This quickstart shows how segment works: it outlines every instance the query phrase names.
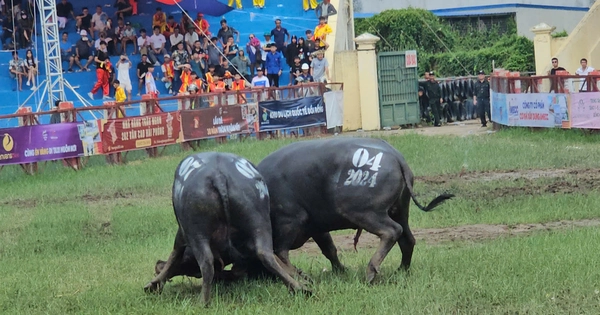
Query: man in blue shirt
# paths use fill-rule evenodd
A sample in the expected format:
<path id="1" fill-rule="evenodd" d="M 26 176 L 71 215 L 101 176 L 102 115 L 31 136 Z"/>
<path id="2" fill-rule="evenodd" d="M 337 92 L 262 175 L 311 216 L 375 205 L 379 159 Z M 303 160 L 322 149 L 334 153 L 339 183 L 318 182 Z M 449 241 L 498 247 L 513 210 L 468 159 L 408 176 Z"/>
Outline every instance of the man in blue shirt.
<path id="1" fill-rule="evenodd" d="M 69 65 L 68 72 L 73 72 L 72 68 L 74 61 L 74 50 L 73 45 L 68 39 L 68 33 L 63 31 L 61 40 L 60 45 L 61 58 L 62 62 L 69 62 Z"/>
<path id="2" fill-rule="evenodd" d="M 266 71 L 268 80 L 269 80 L 270 86 L 279 87 L 279 78 L 282 72 L 282 54 L 277 51 L 277 46 L 271 43 L 270 50 L 267 54 L 265 64 Z"/>
<path id="3" fill-rule="evenodd" d="M 281 20 L 277 19 L 275 22 L 276 27 L 272 30 L 271 31 L 271 35 L 277 47 L 277 51 L 280 52 L 284 52 L 287 45 L 287 39 L 291 38 L 289 33 L 287 29 L 282 27 L 281 24 Z"/>

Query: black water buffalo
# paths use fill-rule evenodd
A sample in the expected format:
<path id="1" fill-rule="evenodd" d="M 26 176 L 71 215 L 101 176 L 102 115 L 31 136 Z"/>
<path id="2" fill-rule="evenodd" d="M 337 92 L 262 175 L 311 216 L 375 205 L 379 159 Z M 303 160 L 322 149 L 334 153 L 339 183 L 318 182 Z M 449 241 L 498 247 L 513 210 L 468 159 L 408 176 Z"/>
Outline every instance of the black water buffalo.
<path id="1" fill-rule="evenodd" d="M 372 282 L 382 262 L 396 242 L 402 251 L 402 267 L 406 269 L 410 266 L 415 240 L 408 225 L 409 207 L 411 198 L 420 209 L 428 211 L 455 195 L 441 194 L 425 207 L 416 200 L 413 190 L 413 175 L 402 154 L 385 141 L 377 139 L 340 137 L 331 139 L 302 141 L 285 146 L 266 157 L 257 167 L 265 180 L 270 192 L 274 251 L 290 274 L 297 270 L 290 262 L 288 252 L 301 247 L 311 236 L 331 263 L 334 270 L 344 270 L 329 231 L 348 229 L 363 229 L 380 237 L 380 244 L 367 267 L 367 281 Z"/>
<path id="2" fill-rule="evenodd" d="M 204 303 L 209 304 L 211 285 L 216 276 L 225 275 L 224 267 L 230 262 L 243 265 L 245 261 L 258 260 L 270 272 L 279 276 L 291 291 L 308 291 L 295 280 L 279 265 L 273 252 L 271 224 L 269 213 L 269 192 L 262 177 L 251 162 L 230 153 L 195 153 L 183 160 L 176 169 L 172 193 L 172 199 L 175 215 L 179 226 L 172 251 L 166 263 L 155 268 L 161 272 L 144 287 L 148 291 L 160 291 L 167 280 L 176 275 L 187 274 L 203 277 L 202 293 Z M 190 255 L 199 267 L 195 270 Z"/>

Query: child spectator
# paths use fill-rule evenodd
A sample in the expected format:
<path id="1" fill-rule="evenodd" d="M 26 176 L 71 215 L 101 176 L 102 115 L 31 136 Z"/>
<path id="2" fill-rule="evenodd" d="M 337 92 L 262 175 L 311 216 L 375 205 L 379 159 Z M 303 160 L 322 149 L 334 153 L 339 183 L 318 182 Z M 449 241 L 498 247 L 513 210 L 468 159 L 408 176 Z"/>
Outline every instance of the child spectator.
<path id="1" fill-rule="evenodd" d="M 319 20 L 319 25 L 317 25 L 315 29 L 314 34 L 313 40 L 315 40 L 315 42 L 318 38 L 321 42 L 319 46 L 320 47 L 325 47 L 326 43 L 326 38 L 328 34 L 332 33 L 331 27 L 327 24 L 326 20 L 327 21 L 325 17 L 320 17 Z"/>
<path id="2" fill-rule="evenodd" d="M 36 76 L 38 72 L 38 63 L 36 59 L 37 58 L 34 58 L 31 48 L 26 51 L 26 55 L 23 63 L 23 67 L 27 76 L 28 79 L 25 85 L 30 86 L 32 82 L 33 84 L 31 90 L 34 90 L 36 87 L 36 81 L 35 83 Z"/>
<path id="3" fill-rule="evenodd" d="M 145 75 L 145 80 L 146 94 L 152 95 L 155 97 L 159 96 L 158 95 L 158 90 L 157 90 L 153 74 L 154 66 L 155 65 L 150 64 L 148 68 L 148 70 Z"/>
<path id="4" fill-rule="evenodd" d="M 166 15 L 159 6 L 152 18 L 152 28 L 159 27 L 159 31 L 160 33 L 164 33 L 166 31 L 167 27 L 167 19 Z"/>
<path id="5" fill-rule="evenodd" d="M 123 54 L 120 58 L 116 66 L 118 82 L 119 80 L 121 88 L 127 91 L 127 100 L 131 102 L 132 85 L 129 72 L 132 67 L 132 62 L 128 59 L 127 55 Z"/>
<path id="6" fill-rule="evenodd" d="M 118 103 L 123 102 L 127 100 L 124 89 L 120 86 L 120 82 L 119 80 L 115 80 L 113 83 L 113 86 L 115 90 L 115 101 Z"/>
<path id="7" fill-rule="evenodd" d="M 170 94 L 174 93 L 173 92 L 172 88 L 173 80 L 175 74 L 174 63 L 173 61 L 167 53 L 164 57 L 165 61 L 161 67 L 161 69 L 163 73 L 163 78 L 161 79 L 165 84 L 165 88 L 168 89 L 169 93 Z"/>
<path id="8" fill-rule="evenodd" d="M 17 83 L 17 87 L 20 92 L 22 89 L 22 77 L 26 74 L 23 67 L 23 62 L 19 58 L 18 53 L 17 51 L 13 51 L 12 56 L 13 54 L 13 58 L 9 63 L 9 72 L 11 79 L 16 79 Z M 15 90 L 14 88 L 13 91 Z"/>
<path id="9" fill-rule="evenodd" d="M 279 87 L 279 76 L 281 75 L 283 66 L 282 63 L 282 57 L 281 53 L 277 51 L 277 46 L 273 44 L 270 47 L 270 51 L 267 55 L 265 64 L 267 76 L 269 80 L 270 86 Z"/>

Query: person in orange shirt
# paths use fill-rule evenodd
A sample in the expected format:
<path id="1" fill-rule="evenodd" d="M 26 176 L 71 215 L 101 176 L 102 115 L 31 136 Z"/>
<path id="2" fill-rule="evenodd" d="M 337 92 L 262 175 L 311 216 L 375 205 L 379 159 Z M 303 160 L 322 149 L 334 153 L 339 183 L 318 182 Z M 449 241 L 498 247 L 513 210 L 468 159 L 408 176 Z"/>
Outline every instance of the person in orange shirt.
<path id="1" fill-rule="evenodd" d="M 185 64 L 187 65 L 184 65 L 184 69 L 180 77 L 181 79 L 181 86 L 178 92 L 182 94 L 187 92 L 187 88 L 189 84 L 191 75 L 191 68 L 189 64 Z"/>
<path id="2" fill-rule="evenodd" d="M 195 22 L 200 28 L 201 29 L 196 28 L 196 33 L 200 36 L 198 37 L 202 39 L 206 37 L 206 36 L 211 37 L 211 33 L 209 29 L 210 25 L 206 19 L 204 19 L 204 17 L 203 13 L 198 13 Z"/>
<path id="3" fill-rule="evenodd" d="M 163 78 L 160 80 L 165 83 L 165 88 L 169 89 L 169 94 L 173 94 L 172 88 L 172 84 L 174 77 L 174 62 L 170 57 L 170 55 L 166 54 L 164 56 L 164 60 L 165 60 L 162 66 L 161 65 L 161 69 L 163 73 Z"/>
<path id="4" fill-rule="evenodd" d="M 326 17 L 320 17 L 319 20 L 319 25 L 317 25 L 314 32 L 313 41 L 320 40 L 319 45 L 319 47 L 325 47 L 326 45 L 326 38 L 328 34 L 332 33 L 332 28 L 328 25 L 326 21 Z"/>
<path id="5" fill-rule="evenodd" d="M 239 73 L 236 73 L 234 77 L 234 81 L 233 81 L 231 90 L 236 91 L 241 91 L 246 89 L 246 82 L 241 76 Z M 245 104 L 247 101 L 244 93 L 240 92 L 239 94 L 238 92 L 238 104 Z"/>
<path id="6" fill-rule="evenodd" d="M 180 27 L 178 23 L 175 20 L 173 16 L 169 16 L 167 20 L 166 26 L 163 35 L 168 39 L 170 38 L 171 34 L 173 34 L 175 28 L 180 29 Z"/>
<path id="7" fill-rule="evenodd" d="M 160 7 L 156 9 L 156 12 L 153 16 L 152 23 L 152 26 L 153 30 L 156 25 L 160 28 L 160 32 L 163 33 L 166 31 L 167 22 L 167 18 L 165 13 L 164 13 Z"/>
<path id="8" fill-rule="evenodd" d="M 216 74 L 214 74 L 213 77 L 213 83 L 209 85 L 209 90 L 212 94 L 213 93 L 225 92 L 226 88 L 226 86 L 223 80 L 224 79 L 220 77 Z"/>

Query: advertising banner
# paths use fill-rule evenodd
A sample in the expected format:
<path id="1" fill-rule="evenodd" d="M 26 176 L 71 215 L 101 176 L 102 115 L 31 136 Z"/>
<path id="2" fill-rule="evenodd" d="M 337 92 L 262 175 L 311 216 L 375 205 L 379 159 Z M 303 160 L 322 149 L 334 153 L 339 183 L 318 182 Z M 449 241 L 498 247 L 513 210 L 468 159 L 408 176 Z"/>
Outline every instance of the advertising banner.
<path id="1" fill-rule="evenodd" d="M 571 94 L 571 123 L 573 128 L 600 129 L 600 92 L 588 92 L 586 93 L 579 93 Z"/>
<path id="2" fill-rule="evenodd" d="M 84 154 L 83 146 L 78 129 L 78 123 L 62 123 L 60 124 L 52 124 L 25 126 L 14 128 L 0 129 L 0 136 L 2 140 L 0 147 L 0 165 L 30 163 L 42 161 L 61 159 L 78 157 Z"/>
<path id="3" fill-rule="evenodd" d="M 98 154 L 101 154 L 102 150 L 101 149 L 102 144 L 100 134 L 99 124 L 100 120 L 89 120 L 82 123 L 78 123 L 78 131 L 81 142 L 82 140 L 84 155 L 86 156 L 90 156 Z"/>
<path id="4" fill-rule="evenodd" d="M 492 90 L 491 95 L 491 116 L 492 114 L 491 120 L 496 123 L 503 125 L 509 125 L 508 118 L 508 108 L 507 103 L 506 94 L 494 92 Z"/>
<path id="5" fill-rule="evenodd" d="M 181 116 L 183 136 L 183 140 L 187 141 L 200 139 L 220 137 L 235 134 L 248 133 L 248 123 L 246 118 L 248 109 L 247 106 L 232 105 L 232 106 L 211 107 L 194 110 L 189 110 L 181 111 Z"/>
<path id="6" fill-rule="evenodd" d="M 568 109 L 567 94 L 543 93 L 530 93 L 512 94 L 492 93 L 492 115 L 493 121 L 501 124 L 510 126 L 558 128 L 570 128 L 571 124 Z"/>
<path id="7" fill-rule="evenodd" d="M 313 126 L 320 125 L 324 125 L 327 123 L 325 109 L 322 96 L 312 96 L 298 99 L 288 100 L 279 100 L 259 102 L 259 113 L 260 131 L 266 131 Z"/>
<path id="8" fill-rule="evenodd" d="M 181 142 L 181 120 L 179 112 L 162 113 L 128 118 L 102 120 L 101 125 L 102 152 L 106 154 L 145 148 L 175 144 Z"/>

